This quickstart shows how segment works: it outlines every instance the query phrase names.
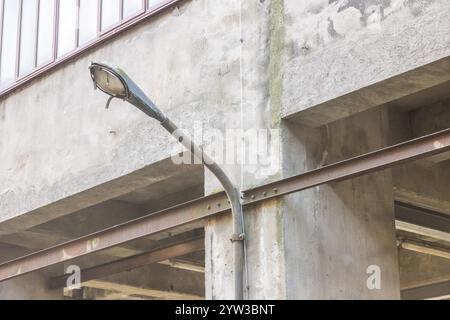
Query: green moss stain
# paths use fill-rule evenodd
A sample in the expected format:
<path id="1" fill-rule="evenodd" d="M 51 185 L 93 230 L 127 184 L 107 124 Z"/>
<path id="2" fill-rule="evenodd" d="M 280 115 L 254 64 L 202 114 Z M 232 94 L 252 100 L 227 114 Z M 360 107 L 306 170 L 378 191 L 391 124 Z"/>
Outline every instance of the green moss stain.
<path id="1" fill-rule="evenodd" d="M 269 56 L 269 89 L 270 99 L 271 121 L 271 128 L 279 128 L 281 121 L 282 98 L 283 88 L 283 66 L 285 34 L 284 25 L 284 0 L 271 0 L 270 15 Z"/>
<path id="2" fill-rule="evenodd" d="M 269 46 L 269 87 L 270 101 L 271 123 L 271 128 L 276 129 L 281 129 L 281 120 L 283 89 L 284 63 L 285 32 L 284 21 L 284 0 L 271 0 L 270 9 L 270 23 Z M 276 224 L 276 242 L 278 247 L 283 251 L 284 245 L 284 224 L 283 201 L 276 200 L 274 204 Z"/>
<path id="3" fill-rule="evenodd" d="M 283 203 L 277 199 L 276 204 L 276 239 L 277 245 L 283 252 L 284 244 L 284 220 L 283 207 Z"/>

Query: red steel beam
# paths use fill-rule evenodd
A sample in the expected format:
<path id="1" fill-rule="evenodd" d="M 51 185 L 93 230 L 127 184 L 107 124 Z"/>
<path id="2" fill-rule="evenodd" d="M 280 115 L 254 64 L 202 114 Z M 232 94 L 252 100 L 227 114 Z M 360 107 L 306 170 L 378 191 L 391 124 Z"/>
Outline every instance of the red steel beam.
<path id="1" fill-rule="evenodd" d="M 53 265 L 128 242 L 140 238 L 154 234 L 212 216 L 231 211 L 225 192 L 221 192 L 133 220 L 71 241 L 18 258 L 0 265 L 0 282 Z M 448 151 L 450 150 L 450 129 L 446 130 L 343 161 L 256 188 L 244 192 L 244 204 L 249 205 L 323 184 L 351 178 L 391 167 L 406 162 Z"/>
<path id="2" fill-rule="evenodd" d="M 143 266 L 171 259 L 191 253 L 204 250 L 204 238 L 197 238 L 181 243 L 158 249 L 152 251 L 118 260 L 82 270 L 81 273 L 82 277 L 80 281 L 85 282 L 91 280 L 98 279 L 119 273 L 132 270 Z M 50 288 L 53 289 L 61 288 L 66 286 L 69 275 L 63 275 L 51 279 L 50 284 Z"/>
<path id="3" fill-rule="evenodd" d="M 305 173 L 261 186 L 250 190 L 244 191 L 244 204 L 248 204 L 300 191 L 318 186 L 327 183 L 335 182 L 367 174 L 373 172 L 378 171 L 407 162 L 445 152 L 450 150 L 450 128 L 436 133 L 418 138 L 396 145 L 382 149 L 316 169 Z"/>
<path id="4" fill-rule="evenodd" d="M 9 279 L 56 264 L 109 248 L 137 239 L 160 232 L 224 212 L 230 209 L 227 198 L 224 192 L 199 199 L 133 220 L 53 247 L 36 252 L 0 265 L 0 281 Z"/>

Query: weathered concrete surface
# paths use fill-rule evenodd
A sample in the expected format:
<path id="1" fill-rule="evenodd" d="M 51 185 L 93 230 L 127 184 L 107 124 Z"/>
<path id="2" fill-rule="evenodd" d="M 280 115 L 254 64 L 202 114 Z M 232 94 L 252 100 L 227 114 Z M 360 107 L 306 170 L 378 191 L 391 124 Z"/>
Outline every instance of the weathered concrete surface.
<path id="1" fill-rule="evenodd" d="M 123 67 L 173 120 L 189 130 L 197 120 L 220 129 L 231 120 L 239 109 L 239 31 L 230 22 L 237 19 L 235 2 L 206 1 L 187 1 L 177 9 L 170 10 L 52 73 L 33 82 L 31 86 L 13 94 L 0 102 L 0 159 L 0 221 L 6 221 L 27 212 L 33 211 L 87 190 L 92 190 L 86 205 L 96 204 L 89 199 L 115 195 L 117 190 L 98 190 L 94 187 L 145 167 L 150 164 L 169 157 L 176 143 L 157 123 L 134 108 L 120 101 L 113 101 L 110 111 L 105 111 L 106 95 L 93 90 L 87 67 L 91 60 L 108 60 Z M 54 211 L 75 211 L 81 208 L 72 204 L 69 209 L 56 207 Z M 35 211 L 33 215 L 40 223 L 47 221 L 39 217 L 48 214 Z M 20 221 L 12 227 L 20 228 L 25 222 Z M 143 179 L 151 184 L 152 176 Z M 83 204 L 83 197 L 75 202 Z"/>
<path id="2" fill-rule="evenodd" d="M 310 38 L 321 48 L 314 48 L 303 57 L 284 60 L 289 51 L 280 39 L 306 35 L 303 29 L 294 35 L 294 30 L 307 21 L 292 13 L 293 7 L 304 8 L 308 4 L 292 1 L 270 1 L 269 46 L 259 46 L 262 53 L 265 49 L 268 55 L 267 90 L 269 100 L 267 105 L 272 121 L 262 118 L 259 124 L 267 128 L 273 127 L 282 129 L 280 176 L 289 176 L 404 141 L 413 137 L 407 110 L 394 108 L 387 104 L 404 96 L 448 81 L 448 58 L 442 52 L 447 50 L 447 46 L 426 37 L 433 31 L 426 28 L 420 31 L 415 39 L 411 30 L 400 40 L 398 51 L 389 27 L 416 30 L 421 23 L 427 24 L 431 19 L 437 19 L 434 23 L 445 23 L 441 14 L 436 18 L 434 11 L 447 11 L 447 4 L 435 2 L 418 13 L 414 7 L 418 2 L 397 6 L 392 1 L 392 11 L 383 18 L 381 30 L 373 30 L 372 26 L 366 25 L 344 37 L 322 41 L 319 36 Z M 254 233 L 249 232 L 249 264 L 254 268 L 250 274 L 250 297 L 268 297 L 261 284 L 275 288 L 269 295 L 274 298 L 316 298 L 337 299 L 341 298 L 398 299 L 400 295 L 393 203 L 394 199 L 391 171 L 385 171 L 343 182 L 317 188 L 290 196 L 276 205 L 256 209 L 261 214 L 268 210 L 278 217 L 261 225 L 250 212 L 246 213 L 247 225 Z M 206 227 L 206 273 L 207 297 L 226 298 L 232 296 L 231 247 L 227 242 L 231 231 L 229 218 L 212 219 Z M 311 131 L 297 124 L 280 124 L 280 117 L 290 114 L 293 100 L 299 97 L 305 101 L 304 110 L 318 103 L 315 99 L 328 100 L 425 64 L 429 65 L 397 78 L 385 81 L 371 91 L 359 91 L 359 95 L 366 98 L 354 108 L 322 110 L 329 118 L 321 118 L 315 125 L 347 118 Z M 382 271 L 382 290 L 369 290 L 366 285 L 367 266 L 378 265 Z M 230 168 L 230 172 L 240 172 L 245 178 L 242 185 L 249 187 L 259 180 L 246 175 L 248 168 Z M 405 53 L 411 43 L 423 43 L 425 47 L 433 46 L 432 54 L 419 48 L 410 54 Z M 279 265 L 259 260 L 261 256 L 278 256 Z M 252 251 L 252 241 L 260 246 L 259 252 Z M 363 44 L 379 48 L 372 51 L 365 50 Z M 273 279 L 284 279 L 284 284 L 273 284 Z M 207 184 L 213 179 L 206 179 L 208 193 L 215 189 Z M 264 279 L 265 272 L 271 272 L 271 280 Z M 336 59 L 333 63 L 326 63 L 324 57 Z M 415 57 L 402 65 L 402 59 L 410 58 L 411 54 Z M 354 57 L 362 58 L 356 65 L 352 65 Z M 334 67 L 332 76 L 328 77 L 330 64 Z M 339 74 L 345 81 L 335 81 Z M 366 110 L 384 104 L 383 108 Z M 343 1 L 330 4 L 334 8 Z M 398 26 L 394 26 L 396 20 L 402 20 Z M 285 22 L 283 12 L 289 18 Z M 266 240 L 257 239 L 264 235 Z M 252 83 L 248 77 L 246 83 Z"/>
<path id="3" fill-rule="evenodd" d="M 402 290 L 446 281 L 450 280 L 450 260 L 438 257 L 406 250 L 399 250 L 400 281 Z"/>
<path id="4" fill-rule="evenodd" d="M 392 170 L 394 185 L 394 189 L 395 199 L 402 202 L 408 203 L 446 214 L 450 214 L 450 200 L 449 196 L 450 184 L 450 165 L 449 160 L 435 164 L 431 162 L 409 163 L 395 168 Z"/>
<path id="5" fill-rule="evenodd" d="M 288 196 L 283 205 L 286 266 L 286 294 L 288 299 L 398 299 L 400 295 L 395 234 L 391 172 L 387 170 L 341 182 L 329 184 Z M 288 125 L 284 134 L 283 153 L 284 174 L 288 176 L 298 172 L 303 172 L 359 154 L 384 147 L 387 143 L 386 127 L 388 122 L 386 110 L 373 110 L 334 123 L 323 129 L 303 129 L 295 125 Z M 368 277 L 367 268 L 373 265 L 381 268 L 381 290 L 369 290 L 366 284 Z"/>
<path id="6" fill-rule="evenodd" d="M 178 294 L 190 295 L 198 297 L 204 297 L 204 274 L 196 272 L 178 269 L 163 265 L 157 264 L 153 264 L 147 266 L 100 279 L 86 282 L 81 285 L 89 287 L 100 288 L 101 283 L 108 286 L 102 289 L 116 289 L 120 291 L 125 288 L 135 288 L 147 290 L 148 293 L 153 290 L 162 294 L 166 293 L 166 298 Z M 130 290 L 127 294 L 133 294 Z M 163 298 L 160 295 L 156 298 Z M 95 285 L 97 281 L 97 286 Z"/>
<path id="7" fill-rule="evenodd" d="M 40 273 L 34 273 L 1 283 L 0 284 L 0 300 L 59 300 L 64 298 L 62 289 L 52 290 L 47 289 L 47 280 L 45 276 Z"/>
<path id="8" fill-rule="evenodd" d="M 446 129 L 450 127 L 450 99 L 446 99 L 435 104 L 423 107 L 416 110 L 412 113 L 411 118 L 411 125 L 414 129 L 414 135 L 418 137 L 435 132 Z M 429 160 L 437 163 L 445 161 L 450 159 L 450 152 L 446 152 L 432 157 L 431 156 Z M 450 86 L 448 90 L 450 93 Z"/>
<path id="9" fill-rule="evenodd" d="M 241 111 L 237 125 L 244 130 L 277 129 L 280 121 L 280 103 L 276 93 L 279 83 L 277 76 L 279 66 L 274 52 L 277 46 L 277 28 L 273 13 L 279 10 L 279 1 L 242 1 L 242 8 L 236 3 L 236 12 L 242 15 L 241 36 L 239 28 L 240 23 L 238 15 L 232 24 L 238 28 L 235 36 L 243 38 L 240 59 L 240 81 L 242 89 Z M 285 297 L 284 255 L 281 211 L 276 200 L 250 209 L 246 209 L 245 222 L 247 237 L 248 278 L 249 290 L 248 295 L 249 299 L 281 299 Z M 233 299 L 233 252 L 230 237 L 233 232 L 231 217 L 224 216 L 210 219 L 205 226 L 205 255 L 206 299 Z M 225 167 L 227 172 L 242 190 L 279 178 L 281 173 L 280 151 L 277 147 L 277 134 L 268 133 L 268 140 L 275 149 L 258 154 L 258 159 L 270 164 L 264 166 L 262 162 L 255 164 L 247 162 Z M 205 173 L 205 190 L 207 194 L 216 191 L 221 187 L 211 174 Z M 243 148 L 249 150 L 253 142 L 248 139 L 242 139 Z"/>
<path id="10" fill-rule="evenodd" d="M 283 116 L 292 118 L 302 123 L 315 126 L 330 122 L 444 82 L 450 80 L 450 48 L 448 44 L 450 40 L 450 3 L 445 0 L 383 0 L 329 0 L 307 1 L 286 0 L 284 16 L 280 17 L 285 25 L 285 45 L 283 54 L 285 67 L 283 95 L 284 99 Z"/>
<path id="11" fill-rule="evenodd" d="M 413 129 L 414 136 L 418 137 L 436 132 L 442 130 L 446 129 L 450 127 L 450 99 L 437 103 L 437 104 L 425 106 L 414 111 L 411 116 L 411 125 Z"/>
<path id="12" fill-rule="evenodd" d="M 397 254 L 395 239 L 392 173 L 388 170 L 341 182 L 328 185 L 291 195 L 280 200 L 258 206 L 246 212 L 246 225 L 248 237 L 248 251 L 250 298 L 303 299 L 400 299 L 400 292 Z M 389 114 L 385 108 L 368 111 L 319 129 L 309 129 L 293 124 L 282 125 L 282 175 L 289 176 L 384 147 L 391 142 Z M 229 216 L 210 220 L 206 228 L 206 298 L 232 298 L 232 250 L 227 240 L 232 231 Z M 368 277 L 367 268 L 374 265 L 380 267 L 382 273 L 381 290 L 369 290 L 366 283 Z"/>
<path id="13" fill-rule="evenodd" d="M 247 254 L 249 291 L 247 298 L 252 299 L 282 299 L 286 298 L 285 287 L 285 273 L 283 227 L 282 213 L 279 209 L 278 200 L 274 200 L 245 211 L 245 222 L 247 238 Z M 233 299 L 234 290 L 233 269 L 233 255 L 232 246 L 229 240 L 230 236 L 233 232 L 232 227 L 232 221 L 230 215 L 210 219 L 205 227 L 206 234 L 205 243 L 206 299 Z"/>
<path id="14" fill-rule="evenodd" d="M 82 213 L 86 216 L 90 215 L 96 220 L 101 222 L 101 216 L 107 214 L 106 206 L 115 201 L 109 199 L 125 199 L 129 202 L 138 203 L 134 206 L 118 201 L 114 207 L 114 211 L 122 211 L 113 218 L 102 222 L 104 226 L 109 226 L 118 221 L 122 218 L 122 222 L 143 215 L 159 208 L 163 205 L 173 204 L 166 198 L 170 185 L 180 186 L 180 181 L 184 181 L 186 187 L 199 183 L 203 180 L 202 168 L 198 169 L 193 166 L 175 166 L 169 158 L 130 173 L 88 189 L 22 214 L 8 218 L 0 218 L 0 236 L 16 233 L 67 215 Z M 146 191 L 147 201 L 151 200 L 151 196 L 160 201 L 156 204 L 139 203 L 137 193 Z M 186 192 L 185 196 L 190 196 L 193 192 Z M 174 187 L 174 192 L 180 188 Z M 5 207 L 9 207 L 7 202 Z"/>
<path id="15" fill-rule="evenodd" d="M 18 256 L 22 256 L 30 253 L 32 251 L 31 250 L 26 249 L 18 245 L 2 243 L 0 243 L 0 252 L 2 253 L 0 257 L 0 263 L 2 263 L 13 259 L 17 257 Z"/>
<path id="16" fill-rule="evenodd" d="M 103 110 L 106 96 L 93 90 L 87 70 L 89 60 L 108 60 L 123 67 L 173 120 L 191 131 L 196 120 L 204 125 L 204 129 L 282 129 L 282 154 L 275 154 L 273 160 L 279 160 L 279 170 L 267 176 L 259 165 L 233 164 L 224 167 L 236 185 L 246 188 L 284 176 L 295 174 L 386 146 L 391 140 L 386 109 L 359 113 L 369 108 L 448 80 L 448 4 L 443 0 L 424 2 L 418 0 L 404 1 L 333 1 L 216 1 L 200 0 L 186 2 L 54 72 L 0 102 L 0 187 L 0 218 L 3 234 L 23 230 L 76 211 L 177 176 L 166 162 L 176 144 L 156 123 L 128 105 L 115 100 L 109 113 Z M 386 171 L 300 193 L 247 210 L 250 298 L 390 298 L 400 297 L 395 244 L 391 172 Z M 206 297 L 211 298 L 230 298 L 232 291 L 230 217 L 218 217 L 208 221 L 206 228 Z M 311 115 L 305 123 L 316 125 L 330 122 L 357 113 L 356 117 L 311 130 L 295 124 L 283 124 L 280 119 L 298 112 Z M 369 291 L 366 286 L 368 265 L 380 265 L 382 272 L 382 290 Z M 205 193 L 215 193 L 221 187 L 210 174 L 205 174 Z M 388 81 L 352 96 L 346 94 L 393 77 L 395 81 Z M 419 67 L 405 78 L 395 76 Z M 339 103 L 334 99 L 342 96 L 346 98 Z"/>

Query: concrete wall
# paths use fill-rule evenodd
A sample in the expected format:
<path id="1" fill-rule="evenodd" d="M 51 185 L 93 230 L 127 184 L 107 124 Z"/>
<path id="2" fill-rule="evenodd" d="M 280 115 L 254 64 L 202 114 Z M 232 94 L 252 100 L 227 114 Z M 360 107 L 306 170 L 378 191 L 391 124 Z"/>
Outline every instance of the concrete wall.
<path id="1" fill-rule="evenodd" d="M 446 57 L 450 54 L 450 23 L 448 18 L 450 11 L 450 3 L 445 0 L 325 0 L 307 1 L 285 0 L 284 5 L 284 16 L 282 16 L 285 33 L 285 45 L 282 53 L 285 66 L 283 115 L 288 116 L 303 111 L 299 121 L 312 125 L 321 125 L 380 104 L 449 79 L 448 74 L 449 62 L 445 63 L 446 67 L 429 67 L 422 78 L 413 73 L 406 83 L 397 78 L 380 88 L 374 87 L 363 94 L 350 95 L 347 100 L 345 95 Z"/>
<path id="2" fill-rule="evenodd" d="M 87 68 L 90 60 L 106 60 L 123 67 L 173 120 L 192 132 L 196 124 L 203 124 L 203 132 L 212 129 L 280 129 L 282 145 L 272 160 L 279 160 L 277 170 L 267 176 L 259 165 L 233 164 L 225 166 L 232 179 L 243 189 L 281 177 L 298 173 L 387 145 L 390 136 L 386 110 L 377 110 L 312 130 L 280 119 L 296 116 L 301 124 L 320 126 L 360 112 L 403 95 L 449 80 L 448 63 L 450 32 L 448 16 L 450 5 L 446 0 L 372 0 L 312 0 L 308 1 L 282 0 L 248 1 L 188 0 L 34 82 L 0 101 L 0 223 L 14 220 L 14 230 L 30 227 L 15 218 L 81 193 L 89 193 L 92 198 L 109 195 L 108 190 L 92 191 L 94 187 L 142 171 L 146 172 L 139 179 L 151 182 L 162 160 L 168 158 L 176 144 L 155 122 L 122 101 L 113 101 L 110 111 L 105 111 L 106 95 L 93 91 Z M 393 223 L 393 200 L 390 171 L 312 190 L 249 210 L 246 219 L 249 232 L 250 298 L 398 298 L 399 291 Z M 218 218 L 209 221 L 206 230 L 206 295 L 210 298 L 229 298 L 231 293 L 230 218 Z M 386 272 L 388 283 L 382 292 L 368 293 L 365 287 L 365 269 L 370 264 L 379 264 Z M 350 103 L 346 100 L 334 104 L 334 99 L 381 81 L 386 85 L 376 88 Z M 383 81 L 425 65 L 420 75 L 429 74 L 424 81 L 415 73 L 394 85 Z M 205 178 L 205 193 L 215 193 L 221 186 L 208 173 Z M 64 204 L 53 208 L 55 214 L 68 210 Z M 351 284 L 355 272 L 359 281 Z M 406 91 L 399 90 L 399 83 L 405 85 Z M 133 185 L 131 177 L 125 184 Z"/>
<path id="3" fill-rule="evenodd" d="M 186 1 L 178 8 L 172 9 L 54 72 L 35 81 L 29 86 L 0 101 L 0 159 L 0 221 L 4 221 L 137 170 L 169 156 L 175 144 L 155 122 L 123 102 L 114 101 L 108 113 L 103 108 L 107 97 L 93 90 L 86 67 L 91 60 L 107 60 L 123 67 L 152 97 L 169 116 L 191 130 L 196 120 L 207 128 L 267 128 L 275 126 L 281 116 L 307 109 L 317 104 L 448 55 L 448 2 L 443 0 L 425 1 L 274 1 L 245 1 L 241 5 L 236 1 Z M 256 179 L 258 169 L 233 167 L 229 171 L 243 187 L 253 186 L 272 177 Z M 337 111 L 329 109 L 330 118 L 341 117 Z M 213 182 L 209 190 L 216 190 L 218 185 Z"/>
<path id="4" fill-rule="evenodd" d="M 113 101 L 109 111 L 105 111 L 106 95 L 93 90 L 87 67 L 92 60 L 106 60 L 123 67 L 174 121 L 190 130 L 196 120 L 208 127 L 224 128 L 225 123 L 232 123 L 239 108 L 239 34 L 236 22 L 238 18 L 234 2 L 204 1 L 187 1 L 178 8 L 172 9 L 76 60 L 35 81 L 28 87 L 14 93 L 0 101 L 0 222 L 75 194 L 142 168 L 169 156 L 175 143 L 153 120 L 121 101 Z"/>

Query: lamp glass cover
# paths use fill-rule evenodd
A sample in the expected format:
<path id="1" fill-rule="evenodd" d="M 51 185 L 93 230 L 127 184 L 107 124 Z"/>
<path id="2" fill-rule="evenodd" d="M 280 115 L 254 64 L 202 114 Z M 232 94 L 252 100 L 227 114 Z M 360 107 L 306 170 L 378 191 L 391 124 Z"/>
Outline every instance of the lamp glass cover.
<path id="1" fill-rule="evenodd" d="M 105 69 L 100 66 L 93 66 L 91 70 L 92 76 L 97 86 L 103 91 L 112 96 L 117 97 L 125 97 L 127 94 L 126 88 L 120 79 L 116 75 Z"/>

